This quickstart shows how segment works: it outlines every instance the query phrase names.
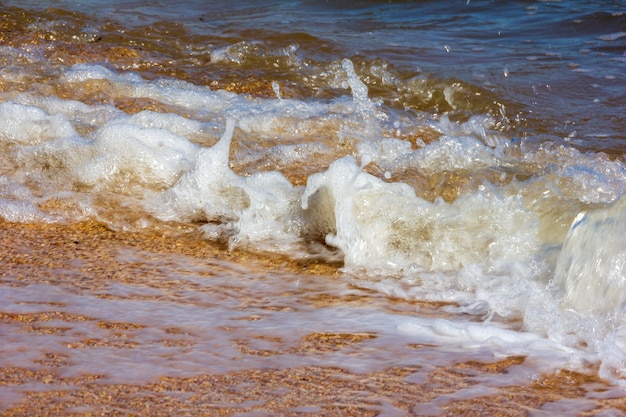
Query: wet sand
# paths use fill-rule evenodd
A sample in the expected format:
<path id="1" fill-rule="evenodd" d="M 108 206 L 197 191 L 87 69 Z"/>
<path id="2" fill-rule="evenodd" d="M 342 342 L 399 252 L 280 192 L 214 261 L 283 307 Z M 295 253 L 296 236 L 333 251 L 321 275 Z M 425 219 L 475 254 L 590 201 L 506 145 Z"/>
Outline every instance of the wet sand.
<path id="1" fill-rule="evenodd" d="M 0 306 L 0 335 L 15 332 L 32 339 L 32 351 L 12 352 L 13 357 L 39 355 L 30 365 L 5 366 L 0 369 L 0 407 L 3 416 L 131 416 L 167 416 L 277 415 L 286 416 L 321 415 L 328 416 L 423 415 L 508 416 L 531 415 L 538 410 L 549 412 L 556 401 L 562 412 L 564 403 L 575 415 L 590 416 L 605 412 L 626 413 L 626 401 L 617 390 L 594 377 L 567 371 L 541 376 L 527 384 L 487 388 L 479 396 L 481 377 L 498 376 L 504 381 L 510 368 L 524 362 L 525 357 L 510 357 L 490 363 L 450 360 L 451 366 L 421 369 L 415 366 L 395 367 L 368 373 L 354 373 L 336 366 L 289 366 L 285 368 L 256 368 L 223 373 L 202 369 L 190 376 L 163 375 L 138 383 L 111 382 L 100 372 L 69 375 L 64 371 L 72 365 L 72 357 L 57 349 L 48 349 L 37 342 L 47 335 L 67 340 L 68 352 L 79 349 L 97 363 L 100 347 L 129 352 L 139 343 L 133 335 L 145 325 L 123 320 L 109 321 L 90 316 L 90 312 L 66 311 L 62 301 L 48 302 L 40 312 L 20 313 L 5 310 L 12 300 L 4 299 Z M 270 257 L 265 258 L 240 252 L 230 252 L 189 235 L 168 236 L 169 232 L 130 233 L 112 231 L 97 223 L 70 225 L 14 224 L 0 221 L 0 254 L 1 258 L 0 299 L 7 293 L 6 289 L 41 284 L 63 287 L 77 294 L 92 293 L 107 298 L 99 289 L 114 281 L 131 285 L 172 286 L 172 281 L 159 278 L 159 270 L 119 260 L 120 250 L 139 250 L 154 256 L 181 255 L 201 259 L 220 258 L 272 272 L 278 268 L 305 275 L 334 276 L 335 266 L 313 263 L 306 265 Z M 298 357 L 327 352 L 354 351 L 375 335 L 364 333 L 311 332 L 290 348 L 258 348 L 240 339 L 235 347 L 242 356 L 264 357 L 281 354 L 286 349 Z M 316 295 L 304 301 L 320 307 L 334 303 L 358 304 L 366 302 L 353 295 Z M 76 338 L 71 326 L 82 322 L 91 322 L 104 333 L 100 338 Z M 166 330 L 171 337 L 158 343 L 183 348 L 188 341 L 182 329 L 171 327 Z M 410 314 L 400 305 L 398 314 Z M 411 346 L 418 355 L 423 346 Z M 124 299 L 130 303 L 134 296 L 130 294 Z"/>
<path id="2" fill-rule="evenodd" d="M 439 415 L 443 416 L 606 415 L 626 414 L 626 399 L 623 392 L 592 376 L 569 371 L 541 375 L 527 384 L 506 383 L 509 372 L 527 358 L 514 356 L 491 362 L 450 358 L 449 366 L 400 366 L 359 374 L 337 366 L 290 365 L 281 367 L 257 367 L 225 372 L 207 365 L 195 371 L 165 372 L 125 383 L 114 381 L 98 366 L 103 349 L 123 356 L 149 344 L 181 351 L 199 342 L 185 328 L 173 326 L 153 330 L 122 316 L 110 320 L 93 314 L 86 304 L 83 311 L 68 307 L 62 298 L 52 301 L 43 296 L 40 301 L 12 299 L 10 290 L 41 284 L 43 288 L 63 288 L 65 293 L 128 304 L 147 300 L 153 303 L 181 303 L 181 297 L 167 296 L 186 283 L 166 273 L 177 268 L 175 263 L 165 270 L 149 261 L 177 254 L 199 260 L 213 259 L 241 265 L 260 274 L 288 273 L 335 280 L 337 265 L 292 262 L 284 258 L 229 251 L 188 234 L 172 228 L 140 233 L 112 231 L 100 224 L 88 222 L 70 225 L 19 224 L 0 221 L 0 364 L 0 415 L 7 416 L 221 416 L 225 415 L 272 416 L 362 416 Z M 105 62 L 121 71 L 132 69 L 148 78 L 171 76 L 198 84 L 257 97 L 273 97 L 275 93 L 270 82 L 232 72 L 219 73 L 204 70 L 204 66 L 172 67 L 173 58 L 160 49 L 162 30 L 155 39 L 145 39 L 144 27 L 127 36 L 142 40 L 143 49 L 117 37 L 122 28 L 104 25 L 107 39 L 86 34 L 77 41 L 74 37 L 86 16 L 51 10 L 66 22 L 52 31 L 32 25 L 40 16 L 15 9 L 5 10 L 0 26 L 0 44 L 17 48 L 39 47 L 48 63 L 38 68 L 24 58 L 23 66 L 37 68 L 30 76 L 0 79 L 0 89 L 8 99 L 22 92 L 78 100 L 88 104 L 111 103 L 128 114 L 147 109 L 158 112 L 182 111 L 147 99 L 119 96 L 107 81 L 58 85 L 55 66 Z M 271 334 L 256 334 L 254 338 L 229 340 L 240 358 L 295 357 L 345 352 L 346 357 L 369 354 L 363 347 L 377 335 L 365 332 L 312 331 L 292 344 L 284 345 Z M 263 299 L 241 289 L 231 289 L 243 301 L 236 306 L 250 323 L 261 319 L 255 312 L 285 310 L 300 302 L 315 310 L 334 305 L 373 305 L 396 314 L 414 315 L 415 306 L 364 292 L 317 291 L 309 294 L 289 292 L 290 305 Z M 428 200 L 441 196 L 447 201 L 453 200 L 468 177 L 450 171 L 433 178 L 422 178 L 420 173 L 410 172 L 405 180 L 422 181 L 415 187 L 423 190 Z M 111 283 L 152 289 L 156 295 L 129 293 L 123 296 L 106 291 Z M 92 361 L 97 371 L 75 374 L 75 351 L 83 360 Z M 294 184 L 303 184 L 311 171 L 294 167 L 287 175 Z M 430 143 L 434 132 L 409 132 L 406 139 L 415 144 L 417 138 Z M 299 97 L 297 85 L 279 85 L 282 97 Z M 144 340 L 137 334 L 154 330 L 165 337 Z M 407 345 L 418 355 L 437 346 Z M 498 388 L 483 387 L 481 381 L 494 378 L 501 382 Z M 176 42 L 182 36 L 174 25 L 167 30 Z M 423 315 L 438 307 L 425 304 L 419 307 Z M 3 336 L 18 340 L 22 344 L 6 345 Z M 46 211 L 68 211 L 63 207 L 45 207 Z M 120 254 L 129 252 L 136 258 L 120 259 Z M 10 365 L 2 354 L 18 360 Z M 497 180 L 501 172 L 486 172 Z M 256 307 L 245 316 L 246 305 Z M 9 67 L 10 54 L 1 61 Z M 189 292 L 209 289 L 188 287 Z M 245 173 L 247 167 L 233 167 Z M 55 345 L 40 343 L 51 339 Z"/>

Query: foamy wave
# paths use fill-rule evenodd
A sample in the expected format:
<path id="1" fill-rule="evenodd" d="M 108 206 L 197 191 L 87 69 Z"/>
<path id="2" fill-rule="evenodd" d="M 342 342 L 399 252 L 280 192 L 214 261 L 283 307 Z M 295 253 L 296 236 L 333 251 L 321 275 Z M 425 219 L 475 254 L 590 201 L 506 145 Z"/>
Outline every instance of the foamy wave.
<path id="1" fill-rule="evenodd" d="M 60 74 L 59 82 L 70 87 L 106 79 L 117 98 L 152 100 L 170 111 L 160 113 L 145 110 L 130 116 L 109 105 L 17 94 L 0 105 L 0 145 L 1 149 L 0 216 L 9 221 L 49 221 L 95 218 L 115 228 L 144 228 L 167 222 L 192 223 L 209 239 L 227 242 L 230 248 L 278 253 L 293 257 L 344 261 L 343 273 L 355 283 L 393 296 L 449 302 L 449 311 L 494 321 L 521 320 L 523 333 L 508 330 L 481 337 L 475 325 L 448 323 L 448 328 L 459 332 L 462 341 L 480 344 L 503 340 L 511 346 L 522 342 L 519 355 L 537 348 L 596 355 L 609 376 L 626 357 L 618 335 L 623 334 L 625 290 L 624 198 L 613 204 L 626 190 L 626 168 L 623 162 L 561 146 L 535 146 L 525 141 L 512 141 L 494 132 L 492 119 L 478 115 L 461 124 L 447 119 L 399 119 L 388 109 L 370 99 L 351 62 L 344 59 L 341 71 L 352 94 L 334 100 L 261 99 L 168 79 L 148 81 L 133 73 L 118 73 L 101 66 L 77 65 Z M 392 134 L 401 128 L 432 128 L 440 134 L 428 143 L 404 140 Z M 299 186 L 287 178 L 304 164 L 309 170 Z M 437 191 L 447 187 L 455 191 L 451 197 Z M 579 327 L 581 317 L 589 319 L 589 325 Z M 270 161 L 282 171 L 266 168 Z"/>

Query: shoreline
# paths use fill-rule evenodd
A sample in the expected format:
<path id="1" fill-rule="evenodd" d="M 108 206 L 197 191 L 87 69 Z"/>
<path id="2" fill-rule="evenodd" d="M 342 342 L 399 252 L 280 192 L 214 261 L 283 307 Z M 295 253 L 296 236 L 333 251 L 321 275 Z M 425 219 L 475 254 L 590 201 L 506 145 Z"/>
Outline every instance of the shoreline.
<path id="1" fill-rule="evenodd" d="M 64 305 L 62 297 L 53 301 L 44 298 L 42 302 L 13 300 L 0 308 L 0 334 L 32 343 L 32 351 L 10 352 L 10 357 L 23 358 L 22 366 L 0 366 L 0 409 L 5 416 L 60 415 L 82 416 L 119 415 L 159 416 L 164 415 L 274 415 L 296 416 L 305 415 L 345 416 L 406 415 L 491 415 L 508 416 L 525 415 L 546 407 L 579 407 L 581 416 L 594 415 L 602 409 L 626 411 L 626 401 L 615 388 L 592 376 L 566 371 L 540 376 L 536 380 L 520 385 L 502 383 L 512 369 L 524 362 L 525 357 L 509 357 L 487 363 L 462 359 L 448 366 L 394 367 L 359 374 L 336 366 L 289 365 L 283 368 L 265 368 L 210 372 L 206 369 L 180 376 L 163 374 L 145 381 L 122 383 L 109 381 L 106 375 L 97 372 L 72 375 L 72 352 L 79 352 L 97 362 L 100 352 L 131 352 L 140 345 L 158 343 L 138 336 L 146 325 L 119 318 L 116 322 L 93 316 L 87 304 L 84 311 Z M 319 264 L 303 265 L 281 259 L 227 251 L 189 236 L 169 236 L 152 232 L 140 233 L 114 232 L 97 223 L 87 222 L 74 225 L 52 224 L 19 224 L 0 222 L 0 240 L 3 271 L 0 277 L 0 294 L 36 284 L 62 288 L 77 296 L 93 294 L 102 299 L 115 298 L 101 289 L 110 283 L 117 282 L 135 286 L 172 287 L 172 281 L 159 280 L 160 268 L 119 260 L 120 250 L 139 250 L 155 259 L 173 254 L 205 260 L 218 259 L 271 272 L 278 269 L 311 276 L 334 275 L 335 267 Z M 243 340 L 235 348 L 242 357 L 260 358 L 280 355 L 286 350 L 297 358 L 332 353 L 351 355 L 362 354 L 361 347 L 377 336 L 366 333 L 311 332 L 297 342 L 295 347 L 283 348 L 268 335 L 265 349 Z M 183 352 L 198 342 L 182 327 L 167 327 L 168 338 L 157 342 Z M 322 293 L 307 299 L 313 309 L 334 304 L 352 303 L 357 306 L 374 301 L 351 295 L 333 297 Z M 498 377 L 502 386 L 481 388 L 480 379 Z M 127 294 L 116 301 L 130 305 L 145 296 Z M 45 348 L 45 340 L 67 343 L 67 350 Z M 160 295 L 149 300 L 154 305 L 169 302 Z M 103 333 L 90 337 L 88 325 Z M 412 347 L 418 355 L 428 350 L 423 346 Z M 268 303 L 267 310 L 289 308 Z M 252 322 L 260 319 L 252 314 L 243 318 Z M 410 314 L 406 307 L 398 307 L 400 314 Z"/>
<path id="2" fill-rule="evenodd" d="M 579 5 L 575 22 L 568 13 L 574 3 L 471 9 L 469 3 L 443 8 L 436 4 L 351 7 L 298 3 L 298 7 L 221 2 L 181 7 L 166 2 L 92 8 L 70 3 L 37 6 L 16 3 L 0 6 L 0 95 L 3 181 L 0 185 L 6 220 L 29 219 L 31 205 L 48 219 L 99 217 L 118 231 L 92 220 L 75 223 L 13 223 L 0 219 L 0 415 L 5 416 L 382 416 L 599 416 L 626 415 L 626 379 L 619 388 L 597 377 L 600 360 L 613 366 L 616 381 L 626 361 L 620 340 L 599 340 L 593 320 L 565 319 L 566 327 L 542 325 L 561 322 L 560 304 L 546 303 L 545 292 L 528 290 L 537 276 L 552 278 L 561 246 L 579 212 L 612 204 L 626 190 L 622 13 L 596 4 Z M 381 252 L 382 263 L 399 255 L 402 272 L 419 264 L 436 273 L 430 286 L 419 288 L 420 272 L 401 279 L 341 274 L 341 255 L 335 264 L 234 250 L 204 239 L 196 226 L 153 222 L 140 196 L 173 189 L 223 135 L 223 122 L 237 118 L 238 128 L 231 140 L 226 172 L 200 177 L 219 186 L 219 193 L 201 184 L 188 188 L 200 213 L 216 198 L 235 214 L 250 203 L 250 214 L 263 215 L 265 206 L 242 195 L 230 176 L 268 178 L 259 187 L 290 187 L 282 178 L 265 175 L 276 170 L 294 187 L 305 187 L 316 173 L 335 179 L 331 166 L 348 155 L 361 162 L 353 168 L 375 176 L 385 190 L 406 186 L 410 199 L 372 193 L 362 196 L 357 225 L 373 245 L 387 231 L 392 252 Z M 490 343 L 440 342 L 398 326 L 449 318 L 462 323 L 481 323 L 480 311 L 493 312 L 503 326 L 576 345 L 576 349 L 533 351 L 532 356 L 505 356 L 518 350 Z M 348 185 L 321 187 L 308 199 L 336 205 L 335 215 L 305 216 L 318 244 L 343 221 L 353 195 L 357 174 Z M 456 291 L 470 280 L 468 290 L 490 309 L 446 309 L 451 304 L 406 300 L 414 296 L 457 300 L 430 291 Z M 278 196 L 276 208 L 290 212 L 294 200 Z M 412 191 L 424 204 L 427 214 L 416 213 Z M 454 281 L 443 287 L 437 280 L 449 270 Z M 206 221 L 235 218 L 219 210 Z M 483 279 L 494 267 L 504 280 Z M 492 300 L 514 313 L 499 316 Z M 607 297 L 584 295 L 600 306 Z M 146 224 L 151 228 L 134 232 L 122 230 Z M 499 36 L 478 36 L 477 28 Z M 468 253 L 476 256 L 466 262 L 456 262 Z M 275 250 L 261 237 L 259 247 Z M 538 264 L 548 272 L 534 275 Z M 314 250 L 301 256 L 323 256 Z M 590 239 L 581 239 L 585 253 Z"/>

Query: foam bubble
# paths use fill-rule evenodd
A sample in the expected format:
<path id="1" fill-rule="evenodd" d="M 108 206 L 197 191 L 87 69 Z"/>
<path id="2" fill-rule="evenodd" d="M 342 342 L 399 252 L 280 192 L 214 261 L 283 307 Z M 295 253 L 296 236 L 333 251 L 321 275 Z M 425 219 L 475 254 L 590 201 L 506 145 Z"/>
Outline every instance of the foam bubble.
<path id="1" fill-rule="evenodd" d="M 505 271 L 509 262 L 528 262 L 538 248 L 535 232 L 537 228 L 535 216 L 525 210 L 519 198 L 501 196 L 495 190 L 483 187 L 481 191 L 449 204 L 439 201 L 431 203 L 416 196 L 412 188 L 402 183 L 388 183 L 361 171 L 352 158 L 344 158 L 333 163 L 327 172 L 310 177 L 303 198 L 303 208 L 309 209 L 312 202 L 321 207 L 330 206 L 334 208 L 336 230 L 325 238 L 327 243 L 341 249 L 345 254 L 346 267 L 381 268 L 393 271 L 401 271 L 415 264 L 427 270 L 454 271 L 475 263 L 481 264 L 486 270 Z M 310 199 L 316 194 L 325 196 L 328 201 Z"/>
<path id="2" fill-rule="evenodd" d="M 71 137 L 77 134 L 70 123 L 60 115 L 50 115 L 41 109 L 36 107 L 28 106 L 12 102 L 0 103 L 0 141 L 5 142 L 17 143 L 27 145 L 33 145 L 58 138 Z"/>
<path id="3" fill-rule="evenodd" d="M 139 184 L 149 188 L 161 188 L 171 186 L 181 173 L 191 165 L 197 147 L 186 139 L 163 129 L 146 127 L 139 124 L 141 118 L 131 118 L 124 116 L 112 120 L 95 131 L 91 139 L 84 139 L 77 136 L 60 138 L 29 147 L 21 147 L 18 152 L 18 159 L 26 169 L 37 167 L 33 172 L 27 171 L 28 176 L 42 183 L 56 184 L 57 187 L 71 188 L 77 185 L 86 186 L 93 190 L 117 189 L 127 192 Z M 158 118 L 155 114 L 152 121 Z"/>
<path id="4" fill-rule="evenodd" d="M 458 169 L 471 169 L 475 170 L 481 168 L 500 165 L 498 159 L 494 153 L 479 140 L 471 136 L 443 136 L 438 141 L 407 155 L 401 162 L 404 167 L 412 167 L 422 169 L 427 169 L 436 172 Z"/>
<path id="5" fill-rule="evenodd" d="M 224 135 L 214 147 L 200 149 L 197 153 L 193 167 L 186 171 L 172 187 L 156 195 L 147 201 L 146 206 L 154 215 L 163 220 L 190 221 L 202 221 L 208 223 L 202 228 L 210 239 L 227 239 L 232 247 L 243 246 L 284 253 L 294 246 L 293 241 L 298 239 L 298 228 L 292 225 L 295 221 L 298 197 L 297 189 L 278 172 L 257 173 L 248 177 L 237 176 L 228 166 L 229 151 L 235 124 L 234 120 L 229 119 Z M 272 249 L 276 244 L 281 249 Z"/>
<path id="6" fill-rule="evenodd" d="M 151 187 L 169 187 L 177 178 L 180 172 L 188 168 L 192 162 L 196 147 L 188 141 L 166 130 L 142 127 L 122 120 L 116 120 L 99 129 L 90 145 L 95 152 L 94 156 L 83 164 L 74 168 L 74 172 L 81 183 L 100 189 L 105 184 L 113 182 L 127 181 L 143 183 Z"/>
<path id="7" fill-rule="evenodd" d="M 168 189 L 148 200 L 146 206 L 156 217 L 165 220 L 188 221 L 217 221 L 232 220 L 234 213 L 249 204 L 247 197 L 241 192 L 241 188 L 237 186 L 238 178 L 228 167 L 228 156 L 234 128 L 234 120 L 229 120 L 224 134 L 218 143 L 212 147 L 198 149 L 195 159 L 195 163 Z M 214 198 L 221 195 L 223 198 Z"/>
<path id="8" fill-rule="evenodd" d="M 109 80 L 118 83 L 141 83 L 142 79 L 138 74 L 131 72 L 119 73 L 102 65 L 82 64 L 76 64 L 66 70 L 62 77 L 63 81 L 71 83 L 84 82 L 92 80 Z"/>
<path id="9" fill-rule="evenodd" d="M 548 372 L 563 369 L 583 369 L 587 363 L 596 361 L 595 354 L 561 343 L 543 335 L 532 332 L 511 330 L 495 323 L 474 323 L 457 320 L 415 318 L 399 323 L 397 327 L 401 333 L 419 338 L 424 343 L 429 343 L 444 346 L 455 346 L 461 349 L 469 350 L 487 348 L 495 357 L 521 355 L 527 356 L 526 364 L 531 364 L 542 372 Z"/>
<path id="10" fill-rule="evenodd" d="M 41 109 L 50 115 L 64 118 L 73 126 L 76 124 L 82 124 L 94 127 L 98 127 L 116 117 L 124 115 L 122 111 L 110 104 L 103 104 L 89 105 L 77 100 L 62 99 L 53 96 L 45 97 L 39 97 L 29 94 L 18 94 L 12 99 L 17 103 Z"/>
<path id="11" fill-rule="evenodd" d="M 43 213 L 33 204 L 27 201 L 16 201 L 0 198 L 0 217 L 6 221 L 13 222 L 21 222 L 25 223 L 32 222 L 49 222 L 55 220 L 52 216 L 48 216 Z"/>

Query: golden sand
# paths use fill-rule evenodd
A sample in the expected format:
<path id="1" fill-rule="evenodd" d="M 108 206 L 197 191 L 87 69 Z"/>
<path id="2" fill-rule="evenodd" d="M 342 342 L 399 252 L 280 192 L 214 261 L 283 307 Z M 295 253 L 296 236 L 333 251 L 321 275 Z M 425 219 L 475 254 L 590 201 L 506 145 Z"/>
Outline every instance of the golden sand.
<path id="1" fill-rule="evenodd" d="M 424 415 L 424 404 L 456 394 L 479 383 L 476 375 L 506 375 L 511 367 L 524 363 L 525 357 L 514 356 L 490 363 L 462 361 L 423 372 L 417 367 L 391 368 L 359 375 L 337 367 L 292 366 L 286 369 L 251 369 L 224 374 L 205 372 L 187 378 L 165 375 L 143 384 L 108 383 L 102 374 L 84 374 L 78 377 L 61 376 L 71 364 L 71 357 L 58 351 L 46 351 L 31 367 L 15 366 L 0 368 L 0 389 L 11 389 L 19 398 L 0 397 L 1 416 L 222 416 L 238 414 L 284 416 L 374 416 L 387 409 L 386 415 Z M 79 294 L 96 294 L 110 282 L 151 286 L 163 289 L 178 285 L 174 280 L 161 279 L 158 269 L 120 261 L 115 254 L 130 247 L 153 255 L 178 254 L 201 259 L 222 259 L 271 273 L 275 270 L 330 277 L 336 274 L 336 266 L 322 263 L 299 263 L 272 256 L 264 257 L 241 252 L 230 252 L 195 237 L 166 230 L 137 233 L 115 232 L 93 221 L 71 225 L 16 224 L 0 222 L 0 330 L 13 329 L 25 335 L 52 335 L 64 338 L 71 330 L 73 323 L 92 322 L 107 335 L 68 341 L 67 349 L 91 352 L 97 362 L 97 347 L 132 351 L 139 344 L 134 335 L 144 324 L 97 319 L 82 311 L 62 312 L 63 303 L 47 303 L 45 313 L 17 313 L 4 310 L 3 288 L 41 283 L 66 287 Z M 221 89 L 258 97 L 274 97 L 273 85 L 253 77 L 226 76 L 216 79 L 214 74 L 189 72 L 171 67 L 168 57 L 161 57 L 155 45 L 148 54 L 143 45 L 123 44 L 113 37 L 116 27 L 109 28 L 109 38 L 74 39 L 72 30 L 55 35 L 29 26 L 37 17 L 16 9 L 6 10 L 0 20 L 0 44 L 10 46 L 41 45 L 51 66 L 104 61 L 121 71 L 131 69 L 149 77 L 168 75 Z M 588 417 L 605 411 L 626 414 L 626 399 L 614 394 L 599 398 L 613 387 L 592 376 L 565 371 L 539 377 L 535 382 L 486 390 L 484 396 L 443 401 L 438 409 L 429 409 L 429 415 L 462 416 L 526 416 L 554 401 L 585 399 L 586 408 L 577 414 Z M 162 103 L 118 95 L 108 81 L 77 83 L 67 86 L 50 83 L 52 69 L 35 69 L 31 77 L 12 81 L 0 80 L 0 90 L 8 94 L 41 89 L 38 93 L 79 100 L 89 104 L 110 103 L 129 114 L 146 109 L 159 112 L 181 112 Z M 243 356 L 265 357 L 287 353 L 295 356 L 349 350 L 377 337 L 372 333 L 312 332 L 288 350 L 261 348 L 247 340 L 233 340 L 234 346 Z M 472 186 L 465 172 L 445 172 L 432 177 L 420 172 L 407 172 L 402 179 L 424 191 L 423 198 L 454 200 L 463 187 Z M 370 303 L 374 300 L 351 294 L 317 293 L 302 297 L 302 301 L 318 308 L 335 305 Z M 182 348 L 194 341 L 185 338 L 185 329 L 170 326 L 166 331 L 168 338 L 153 343 Z M 434 140 L 439 134 L 429 130 L 405 133 L 413 145 Z M 385 308 L 400 315 L 414 311 L 408 303 L 385 300 Z M 297 97 L 301 92 L 288 82 L 279 85 L 282 98 Z M 288 175 L 294 184 L 302 184 L 314 168 L 306 168 Z M 80 16 L 63 15 L 69 26 L 81 27 Z M 429 346 L 414 344 L 407 346 L 418 354 Z M 502 172 L 484 172 L 484 177 L 497 180 Z M 74 274 L 57 273 L 71 263 Z M 257 335 L 273 346 L 273 335 Z M 54 201 L 48 200 L 45 211 L 54 212 Z M 244 319 L 252 321 L 260 318 L 251 313 Z M 436 309 L 438 305 L 422 307 Z"/>
<path id="2" fill-rule="evenodd" d="M 0 369 L 0 387 L 12 389 L 23 396 L 14 402 L 0 396 L 0 409 L 3 416 L 223 416 L 249 412 L 253 415 L 301 416 L 306 415 L 341 416 L 376 416 L 383 410 L 401 411 L 405 415 L 419 415 L 424 411 L 418 406 L 477 385 L 476 375 L 506 375 L 510 367 L 524 363 L 525 357 L 516 356 L 489 363 L 466 361 L 428 371 L 420 380 L 406 377 L 421 373 L 417 367 L 392 368 L 364 374 L 355 374 L 337 367 L 296 366 L 285 369 L 253 369 L 223 374 L 206 372 L 190 377 L 173 377 L 166 374 L 146 384 L 116 384 L 107 382 L 103 375 L 87 374 L 76 377 L 63 377 L 60 372 L 69 365 L 72 359 L 58 352 L 48 352 L 32 367 L 7 367 Z M 0 253 L 2 268 L 0 288 L 35 283 L 69 286 L 76 292 L 93 291 L 113 280 L 139 284 L 149 278 L 152 286 L 159 282 L 149 277 L 150 273 L 138 274 L 131 264 L 119 262 L 114 254 L 121 249 L 132 247 L 155 255 L 172 253 L 201 258 L 220 257 L 270 271 L 277 266 L 304 274 L 333 275 L 335 267 L 322 264 L 305 265 L 274 258 L 229 252 L 191 236 L 169 236 L 165 233 L 129 233 L 112 231 L 97 223 L 41 225 L 13 224 L 2 222 L 0 226 Z M 589 399 L 590 389 L 599 395 L 612 387 L 595 377 L 572 372 L 563 371 L 547 375 L 525 385 L 504 387 L 487 391 L 485 396 L 443 401 L 438 415 L 455 416 L 525 416 L 551 402 L 567 399 L 585 399 L 587 406 L 578 415 L 591 416 L 605 410 L 626 413 L 626 398 Z M 101 346 L 122 350 L 134 348 L 133 333 L 142 328 L 142 324 L 119 321 L 98 320 L 86 314 L 62 312 L 60 303 L 49 303 L 46 313 L 12 313 L 0 310 L 0 326 L 15 328 L 26 334 L 50 334 L 63 337 L 74 322 L 94 321 L 109 337 L 85 339 L 67 346 L 72 349 L 92 349 Z M 349 349 L 377 336 L 369 333 L 312 332 L 288 353 L 300 355 Z M 234 342 L 241 355 L 265 356 L 286 353 L 278 350 L 256 348 L 244 340 Z M 174 327 L 166 329 L 171 339 L 159 341 L 167 346 L 185 347 L 184 330 Z M 71 279 L 52 272 L 80 258 L 80 277 Z M 326 297 L 312 297 L 309 302 L 322 306 L 334 302 Z M 336 303 L 360 303 L 359 299 L 337 296 Z M 419 353 L 424 346 L 416 344 L 409 347 Z M 48 389 L 33 389 L 42 384 Z"/>

